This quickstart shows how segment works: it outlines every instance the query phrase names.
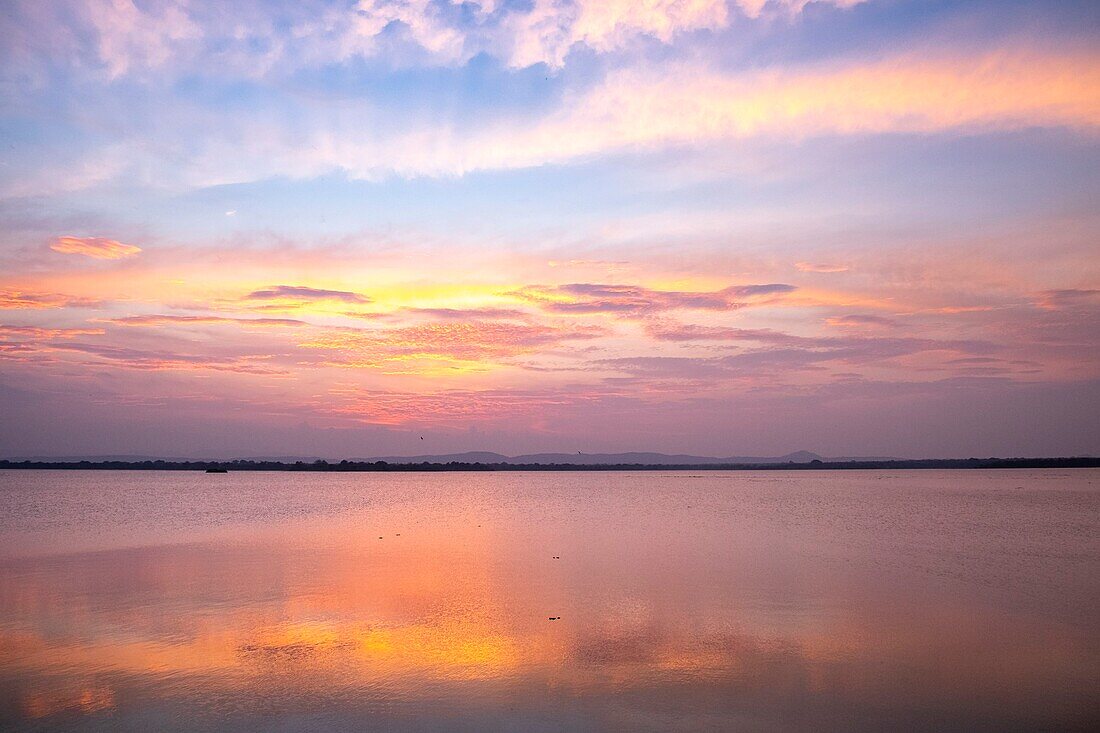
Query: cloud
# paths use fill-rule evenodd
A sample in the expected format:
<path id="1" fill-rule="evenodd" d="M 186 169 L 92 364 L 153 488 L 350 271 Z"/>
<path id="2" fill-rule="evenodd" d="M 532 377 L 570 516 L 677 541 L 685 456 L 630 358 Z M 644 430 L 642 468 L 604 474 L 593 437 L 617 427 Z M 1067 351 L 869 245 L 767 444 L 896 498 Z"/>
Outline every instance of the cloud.
<path id="1" fill-rule="evenodd" d="M 101 306 L 104 302 L 99 300 L 56 293 L 44 292 L 31 292 L 0 289 L 0 309 L 40 309 L 63 308 L 95 308 Z"/>
<path id="2" fill-rule="evenodd" d="M 612 313 L 635 317 L 676 309 L 727 310 L 745 307 L 755 298 L 782 295 L 794 291 L 796 287 L 785 284 L 774 284 L 734 286 L 714 292 L 669 291 L 655 290 L 636 285 L 619 285 L 575 283 L 553 287 L 527 286 L 513 294 L 536 304 L 545 311 L 570 314 Z"/>
<path id="3" fill-rule="evenodd" d="M 166 350 L 139 349 L 109 344 L 94 344 L 74 342 L 62 342 L 49 345 L 49 350 L 75 352 L 101 358 L 119 366 L 137 370 L 158 371 L 212 371 L 259 375 L 284 375 L 288 373 L 285 369 L 266 366 L 261 363 L 271 357 L 266 355 L 219 356 L 213 355 L 183 354 Z"/>
<path id="4" fill-rule="evenodd" d="M 853 329 L 880 328 L 890 328 L 898 326 L 897 322 L 890 318 L 874 315 L 853 314 L 847 315 L 830 317 L 826 319 L 827 325 L 838 328 Z"/>
<path id="5" fill-rule="evenodd" d="M 436 119 L 372 137 L 356 134 L 360 128 L 320 119 L 304 137 L 272 121 L 254 129 L 245 121 L 238 135 L 250 143 L 243 147 L 214 131 L 188 174 L 203 184 L 286 175 L 309 178 L 340 170 L 357 179 L 374 180 L 390 177 L 453 176 L 488 170 L 506 170 L 565 164 L 614 154 L 651 152 L 686 146 L 706 147 L 746 139 L 800 139 L 808 137 L 1007 130 L 1040 126 L 1096 129 L 1100 124 L 1100 65 L 1094 55 L 1043 55 L 1016 48 L 982 55 L 949 55 L 939 51 L 884 59 L 723 72 L 696 62 L 614 68 L 595 86 L 566 93 L 557 109 L 532 120 L 530 116 L 490 119 L 473 127 Z"/>
<path id="6" fill-rule="evenodd" d="M 817 339 L 796 336 L 769 329 L 749 329 L 729 327 L 671 323 L 662 321 L 646 324 L 647 335 L 658 341 L 684 342 L 697 341 L 745 341 L 765 343 L 775 345 L 789 345 L 800 344 L 809 345 L 827 343 Z"/>
<path id="7" fill-rule="evenodd" d="M 78 254 L 97 259 L 104 259 L 113 260 L 132 256 L 142 252 L 141 248 L 114 240 L 100 237 L 88 237 L 60 236 L 51 241 L 50 248 L 54 251 L 65 254 Z"/>
<path id="8" fill-rule="evenodd" d="M 110 77 L 115 78 L 124 75 L 133 69 L 154 67 L 169 63 L 177 46 L 180 42 L 199 38 L 203 32 L 188 16 L 184 4 L 165 3 L 139 8 L 130 0 L 114 0 L 110 2 L 88 2 L 86 10 L 88 18 L 98 33 L 98 53 Z"/>
<path id="9" fill-rule="evenodd" d="M 504 421 L 511 418 L 545 414 L 549 411 L 594 403 L 613 394 L 606 388 L 580 388 L 575 386 L 567 390 L 539 389 L 504 389 L 482 390 L 457 389 L 425 393 L 373 390 L 362 390 L 349 395 L 346 403 L 330 409 L 332 413 L 348 416 L 365 423 L 391 425 L 411 424 L 450 427 L 457 425 L 468 426 L 470 421 Z"/>
<path id="10" fill-rule="evenodd" d="M 630 48 L 643 38 L 671 45 L 682 34 L 699 31 L 718 31 L 729 27 L 733 8 L 737 8 L 745 18 L 755 19 L 767 14 L 797 15 L 811 1 L 847 8 L 863 0 L 690 0 L 534 0 L 527 4 L 503 4 L 488 0 L 461 3 L 464 13 L 453 12 L 453 8 L 427 0 L 359 0 L 346 23 L 347 31 L 337 43 L 348 55 L 373 56 L 388 48 L 381 40 L 398 26 L 404 39 L 425 52 L 434 63 L 462 65 L 478 54 L 492 55 L 514 69 L 543 64 L 556 69 L 563 67 L 571 51 L 581 47 L 597 54 L 608 54 Z"/>
<path id="11" fill-rule="evenodd" d="M 936 55 L 888 58 L 880 61 L 765 69 L 725 74 L 692 64 L 618 69 L 609 74 L 603 83 L 571 101 L 560 112 L 525 132 L 515 133 L 506 149 L 517 149 L 529 164 L 574 158 L 596 153 L 759 136 L 803 137 L 808 135 L 925 132 L 971 128 L 1015 128 L 1033 126 L 1097 127 L 1100 123 L 1100 67 L 1094 57 L 1043 55 L 1008 50 L 974 57 Z"/>
<path id="12" fill-rule="evenodd" d="M 529 315 L 522 310 L 491 307 L 469 308 L 429 308 L 408 307 L 400 309 L 402 313 L 421 315 L 444 320 L 491 319 L 526 319 Z"/>
<path id="13" fill-rule="evenodd" d="M 89 335 L 100 335 L 104 333 L 103 329 L 59 328 L 49 328 L 30 326 L 21 326 L 0 324 L 0 338 L 13 338 L 37 340 L 51 340 L 61 338 L 71 338 Z"/>
<path id="14" fill-rule="evenodd" d="M 354 96 L 343 101 L 340 115 L 328 114 L 324 105 L 303 105 L 272 92 L 263 108 L 247 115 L 232 109 L 209 110 L 168 96 L 161 107 L 150 107 L 122 138 L 70 152 L 49 153 L 44 162 L 24 165 L 25 174 L 3 182 L 6 196 L 81 189 L 123 179 L 152 185 L 190 188 L 255 181 L 278 176 L 313 178 L 339 171 L 356 180 L 459 176 L 480 171 L 510 170 L 585 162 L 597 157 L 692 147 L 707 148 L 744 140 L 801 140 L 809 137 L 993 131 L 1055 126 L 1083 130 L 1100 127 L 1100 67 L 1095 52 L 1044 52 L 1023 46 L 1006 45 L 983 53 L 935 46 L 878 58 L 784 63 L 731 71 L 703 58 L 655 63 L 622 58 L 599 77 L 562 82 L 561 89 L 536 108 L 481 109 L 485 114 L 420 113 L 406 106 L 389 108 Z M 160 143 L 177 145 L 189 152 L 184 161 L 170 164 L 154 153 Z"/>
<path id="15" fill-rule="evenodd" d="M 303 321 L 295 319 L 271 318 L 240 318 L 213 316 L 153 314 L 151 315 L 137 315 L 103 320 L 102 322 L 123 326 L 136 327 L 150 327 L 176 324 L 185 325 L 212 325 L 227 324 L 260 327 L 278 327 L 285 326 L 294 327 L 308 325 Z"/>
<path id="16" fill-rule="evenodd" d="M 182 75 L 234 73 L 255 77 L 379 58 L 391 63 L 413 62 L 435 66 L 461 66 L 480 54 L 494 57 L 509 68 L 524 68 L 538 63 L 560 69 L 575 48 L 603 55 L 629 49 L 643 39 L 671 45 L 684 33 L 725 30 L 739 9 L 742 19 L 773 15 L 795 16 L 808 4 L 804 0 L 532 0 L 526 3 L 503 3 L 496 0 L 441 1 L 437 0 L 360 0 L 355 3 L 287 3 L 141 2 L 130 0 L 79 0 L 63 3 L 12 0 L 10 11 L 0 18 L 0 29 L 10 40 L 11 55 L 37 60 L 43 68 L 62 63 L 113 82 L 126 77 L 145 78 L 177 68 Z M 823 4 L 847 7 L 859 0 L 817 0 Z"/>
<path id="17" fill-rule="evenodd" d="M 321 301 L 328 300 L 336 300 L 350 303 L 363 304 L 370 303 L 371 299 L 365 296 L 354 292 L 323 289 L 301 286 L 276 285 L 249 293 L 245 298 L 251 300 Z"/>
<path id="18" fill-rule="evenodd" d="M 328 363 L 354 367 L 377 367 L 394 362 L 422 358 L 438 358 L 463 361 L 486 361 L 524 354 L 567 341 L 595 339 L 607 335 L 607 330 L 592 326 L 575 326 L 559 327 L 536 324 L 520 324 L 486 321 L 434 323 L 390 329 L 365 330 L 352 328 L 330 329 L 302 344 L 303 347 L 327 350 L 331 352 Z"/>
<path id="19" fill-rule="evenodd" d="M 798 270 L 803 272 L 826 273 L 836 273 L 845 272 L 849 270 L 848 266 L 836 264 L 820 263 L 799 262 L 794 265 Z"/>
<path id="20" fill-rule="evenodd" d="M 501 45 L 511 46 L 506 60 L 509 66 L 522 67 L 543 62 L 554 68 L 563 66 L 567 55 L 575 45 L 582 45 L 598 53 L 606 53 L 626 47 L 641 35 L 669 44 L 680 33 L 696 30 L 725 28 L 729 22 L 729 9 L 726 0 L 653 0 L 646 2 L 632 2 L 628 0 L 579 0 L 572 2 L 557 0 L 536 0 L 530 12 L 512 14 L 503 25 L 508 34 Z"/>
<path id="21" fill-rule="evenodd" d="M 1100 305 L 1100 289 L 1059 289 L 1042 291 L 1034 302 L 1042 308 L 1050 310 L 1057 310 Z"/>
<path id="22" fill-rule="evenodd" d="M 630 261 L 624 260 L 600 260 L 578 259 L 572 259 L 565 261 L 551 260 L 546 263 L 550 267 L 604 267 L 611 270 L 620 269 L 630 264 Z"/>
<path id="23" fill-rule="evenodd" d="M 832 367 L 854 365 L 873 365 L 883 368 L 909 369 L 906 365 L 893 360 L 930 352 L 941 352 L 971 355 L 984 355 L 1004 348 L 996 343 L 951 339 L 854 337 L 803 339 L 783 334 L 772 334 L 757 331 L 758 340 L 771 342 L 775 347 L 759 348 L 722 356 L 642 356 L 618 357 L 593 361 L 592 366 L 616 370 L 637 377 L 652 379 L 698 380 L 743 380 L 760 385 L 779 380 L 790 373 L 803 372 L 827 372 Z"/>

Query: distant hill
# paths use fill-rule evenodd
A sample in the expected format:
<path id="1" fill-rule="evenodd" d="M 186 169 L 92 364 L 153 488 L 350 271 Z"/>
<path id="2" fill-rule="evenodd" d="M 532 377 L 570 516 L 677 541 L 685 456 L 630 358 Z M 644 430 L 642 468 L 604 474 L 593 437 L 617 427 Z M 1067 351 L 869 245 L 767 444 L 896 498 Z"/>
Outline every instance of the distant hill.
<path id="1" fill-rule="evenodd" d="M 394 464 L 450 463 L 524 465 L 639 465 L 657 466 L 664 465 L 751 465 L 758 464 L 809 463 L 815 460 L 836 462 L 857 461 L 887 461 L 896 459 L 885 457 L 824 457 L 810 451 L 798 451 L 784 455 L 770 457 L 748 456 L 717 457 L 649 452 L 602 453 L 539 453 L 510 456 L 488 451 L 471 451 L 462 453 L 372 457 L 353 459 L 359 461 L 383 461 Z M 193 458 L 135 455 L 96 455 L 92 456 L 18 456 L 7 459 L 14 462 L 25 461 L 52 463 L 89 461 L 94 463 L 109 462 L 139 463 L 146 461 L 184 462 L 199 460 L 220 461 L 224 459 L 206 457 Z M 292 464 L 296 462 L 311 463 L 322 459 L 316 456 L 248 456 L 237 460 Z"/>
<path id="2" fill-rule="evenodd" d="M 698 465 L 808 463 L 815 460 L 828 460 L 816 454 L 808 451 L 798 451 L 786 455 L 769 457 L 747 456 L 715 457 L 678 454 L 673 455 L 651 452 L 603 453 L 541 453 L 510 456 L 492 452 L 473 452 L 408 456 L 392 456 L 374 457 L 362 460 L 378 460 L 396 464 L 439 463 L 471 463 L 520 465 L 549 464 L 594 465 L 625 465 L 630 464 L 653 465 Z M 887 460 L 876 458 L 844 458 L 831 460 Z"/>

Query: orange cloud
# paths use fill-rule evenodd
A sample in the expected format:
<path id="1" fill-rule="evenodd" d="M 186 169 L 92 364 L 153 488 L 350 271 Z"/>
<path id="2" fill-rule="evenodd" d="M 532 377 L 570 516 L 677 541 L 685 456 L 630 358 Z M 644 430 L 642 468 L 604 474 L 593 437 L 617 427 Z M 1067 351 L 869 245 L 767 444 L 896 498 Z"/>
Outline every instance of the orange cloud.
<path id="1" fill-rule="evenodd" d="M 74 307 L 75 308 L 93 308 L 101 305 L 102 301 L 57 293 L 43 292 L 32 292 L 0 289 L 0 309 L 41 309 Z"/>
<path id="2" fill-rule="evenodd" d="M 634 317 L 675 309 L 730 310 L 741 308 L 761 298 L 768 300 L 793 292 L 796 287 L 780 283 L 734 286 L 717 291 L 708 292 L 656 290 L 637 285 L 570 283 L 551 288 L 543 286 L 527 286 L 513 294 L 533 302 L 548 311 L 569 314 L 585 314 L 606 313 Z"/>
<path id="3" fill-rule="evenodd" d="M 215 316 L 151 314 L 153 315 L 136 315 L 104 320 L 104 322 L 116 325 L 134 327 L 147 327 L 171 325 L 238 325 L 246 327 L 279 327 L 283 326 L 294 327 L 308 325 L 303 321 L 295 319 L 273 318 L 239 318 Z"/>
<path id="4" fill-rule="evenodd" d="M 70 338 L 88 335 L 104 335 L 103 329 L 48 328 L 30 326 L 0 325 L 0 338 L 14 338 L 40 340 L 48 340 L 58 338 Z"/>
<path id="5" fill-rule="evenodd" d="M 59 236 L 50 243 L 50 249 L 63 254 L 78 254 L 97 259 L 120 259 L 138 254 L 142 251 L 139 247 L 122 243 L 118 241 L 101 237 L 89 237 Z"/>
<path id="6" fill-rule="evenodd" d="M 606 331 L 598 327 L 581 327 L 559 328 L 543 325 L 478 321 L 432 323 L 389 330 L 332 329 L 301 346 L 309 348 L 325 349 L 335 351 L 331 363 L 342 366 L 377 366 L 386 362 L 414 359 L 448 359 L 458 361 L 482 361 L 493 358 L 502 358 L 527 353 L 565 341 L 592 339 L 606 335 Z"/>
<path id="7" fill-rule="evenodd" d="M 974 58 L 897 58 L 869 64 L 723 75 L 692 67 L 617 71 L 567 113 L 561 121 L 570 125 L 574 133 L 566 138 L 579 154 L 605 148 L 771 134 L 849 134 L 906 131 L 924 132 L 966 127 L 1015 127 L 1033 125 L 1100 126 L 1100 68 L 1094 57 L 1051 56 L 1005 51 Z M 562 129 L 553 122 L 539 131 L 547 136 L 543 142 L 560 150 Z"/>
<path id="8" fill-rule="evenodd" d="M 1100 304 L 1100 290 L 1094 289 L 1063 289 L 1059 290 L 1048 290 L 1040 293 L 1035 302 L 1039 307 L 1050 310 L 1058 310 L 1076 307 L 1082 307 Z"/>
<path id="9" fill-rule="evenodd" d="M 429 126 L 411 130 L 383 144 L 320 130 L 311 146 L 285 151 L 278 140 L 271 141 L 272 171 L 294 171 L 296 175 L 315 175 L 334 168 L 347 171 L 352 177 L 370 179 L 382 175 L 460 175 L 474 171 L 524 168 L 631 150 L 658 150 L 666 147 L 769 136 L 788 138 L 828 135 L 864 135 L 898 133 L 936 133 L 954 130 L 1020 129 L 1035 126 L 1093 128 L 1100 126 L 1100 62 L 1091 54 L 1051 54 L 1010 48 L 971 57 L 939 49 L 875 61 L 724 73 L 696 64 L 675 64 L 615 70 L 593 88 L 568 96 L 559 110 L 534 124 L 499 125 L 454 142 L 444 131 Z M 424 145 L 425 140 L 447 139 L 448 145 Z"/>
<path id="10" fill-rule="evenodd" d="M 836 264 L 820 263 L 799 262 L 795 264 L 796 269 L 803 272 L 828 273 L 834 273 L 845 272 L 849 270 L 848 266 Z"/>

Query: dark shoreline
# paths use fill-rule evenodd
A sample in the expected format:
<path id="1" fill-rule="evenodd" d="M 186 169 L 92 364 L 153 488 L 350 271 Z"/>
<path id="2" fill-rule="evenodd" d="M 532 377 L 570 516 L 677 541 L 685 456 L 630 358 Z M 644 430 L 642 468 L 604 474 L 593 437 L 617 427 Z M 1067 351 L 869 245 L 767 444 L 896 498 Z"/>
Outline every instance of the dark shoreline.
<path id="1" fill-rule="evenodd" d="M 60 462 L 0 460 L 0 469 L 81 470 L 130 470 L 203 471 L 214 469 L 232 471 L 388 472 L 507 471 L 741 471 L 938 469 L 989 469 L 1100 468 L 1100 457 L 1063 457 L 1059 458 L 990 458 L 898 460 L 746 464 L 607 464 L 603 465 L 476 463 L 453 462 L 445 463 L 388 463 L 383 461 L 297 462 L 291 463 L 272 461 L 78 461 Z"/>

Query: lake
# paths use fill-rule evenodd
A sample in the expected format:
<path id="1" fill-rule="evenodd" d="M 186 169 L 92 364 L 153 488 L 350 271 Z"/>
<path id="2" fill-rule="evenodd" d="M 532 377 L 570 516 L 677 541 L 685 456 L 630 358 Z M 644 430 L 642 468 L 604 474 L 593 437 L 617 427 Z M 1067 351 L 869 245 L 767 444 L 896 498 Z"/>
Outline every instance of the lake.
<path id="1" fill-rule="evenodd" d="M 211 730 L 610 731 L 1087 730 L 1100 723 L 1100 470 L 510 473 L 236 473 L 0 470 L 0 727 L 6 730 L 141 731 Z"/>

